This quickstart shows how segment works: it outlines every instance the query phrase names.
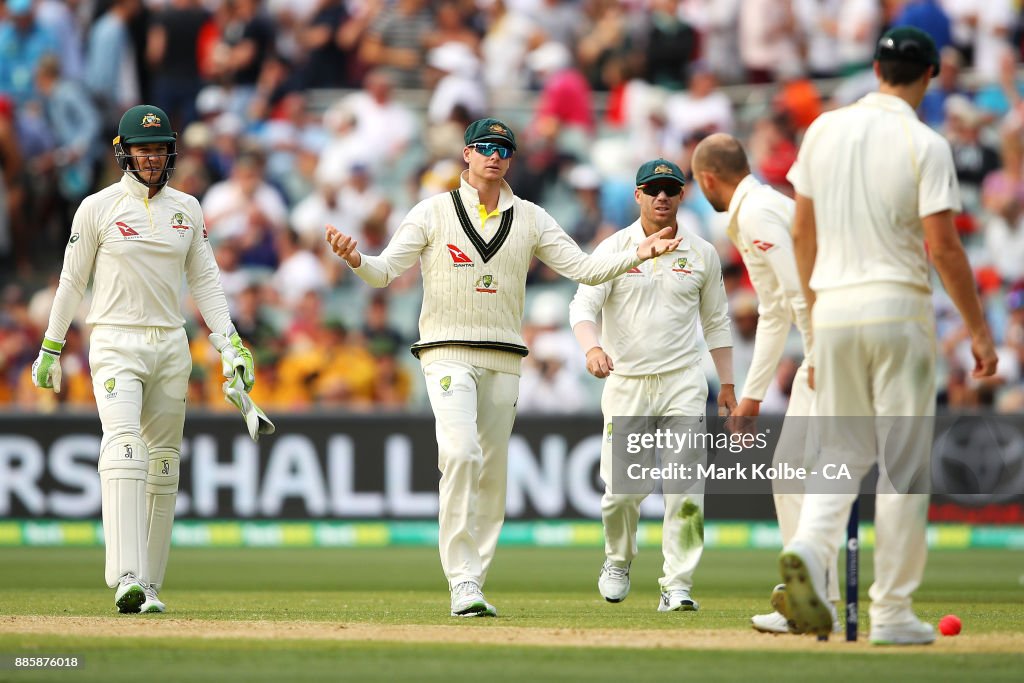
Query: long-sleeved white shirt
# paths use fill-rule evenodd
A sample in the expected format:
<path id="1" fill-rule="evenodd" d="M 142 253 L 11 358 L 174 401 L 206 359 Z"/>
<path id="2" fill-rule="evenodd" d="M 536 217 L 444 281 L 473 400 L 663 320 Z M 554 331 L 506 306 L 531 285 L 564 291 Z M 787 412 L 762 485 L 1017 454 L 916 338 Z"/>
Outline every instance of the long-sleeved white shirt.
<path id="1" fill-rule="evenodd" d="M 424 284 L 424 296 L 419 325 L 421 338 L 412 348 L 416 355 L 444 347 L 450 359 L 453 346 L 461 349 L 456 357 L 490 369 L 518 373 L 520 358 L 528 352 L 521 335 L 527 271 L 534 255 L 560 274 L 578 282 L 601 283 L 641 263 L 634 246 L 591 256 L 582 251 L 545 210 L 516 196 L 504 181 L 499 194 L 498 211 L 481 222 L 479 194 L 463 177 L 462 184 L 456 193 L 463 210 L 464 223 L 457 214 L 451 193 L 438 194 L 417 204 L 406 216 L 392 240 L 379 256 L 361 255 L 361 265 L 353 271 L 372 287 L 384 287 L 419 260 Z M 473 358 L 466 357 L 465 349 L 476 351 Z M 431 360 L 441 359 L 435 352 L 431 354 Z"/>
<path id="2" fill-rule="evenodd" d="M 219 278 L 219 269 L 208 241 L 203 215 L 198 201 L 192 196 L 166 186 L 152 198 L 148 197 L 149 188 L 125 174 L 120 181 L 86 198 L 75 214 L 58 287 L 51 312 L 46 337 L 62 341 L 90 280 L 94 281 L 92 303 L 86 322 L 90 324 L 175 328 L 183 326 L 185 322 L 180 310 L 180 294 L 183 273 L 200 311 L 211 330 L 223 332 L 231 323 L 227 303 Z"/>
<path id="3" fill-rule="evenodd" d="M 598 285 L 581 285 L 570 305 L 570 325 L 574 328 L 583 321 L 597 322 L 601 316 L 601 345 L 614 362 L 614 374 L 626 376 L 656 375 L 699 364 L 701 351 L 696 324 L 699 318 L 708 348 L 713 349 L 733 346 L 720 260 L 713 246 L 695 235 L 687 234 L 675 251 L 642 263 L 615 279 Z M 646 236 L 639 220 L 605 239 L 595 250 L 594 256 L 635 248 Z"/>
<path id="4" fill-rule="evenodd" d="M 805 357 L 809 357 L 812 344 L 811 324 L 797 269 L 791 233 L 795 202 L 748 174 L 737 186 L 728 209 L 729 222 L 727 234 L 740 253 L 759 300 L 759 316 L 752 359 L 741 396 L 759 401 L 763 399 L 783 353 L 791 325 L 795 323 L 802 337 Z"/>

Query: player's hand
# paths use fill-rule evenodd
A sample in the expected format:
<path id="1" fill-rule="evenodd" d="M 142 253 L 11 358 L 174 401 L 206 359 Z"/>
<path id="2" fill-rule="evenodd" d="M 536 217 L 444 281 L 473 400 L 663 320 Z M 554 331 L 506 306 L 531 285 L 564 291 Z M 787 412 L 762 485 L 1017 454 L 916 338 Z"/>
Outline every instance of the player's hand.
<path id="1" fill-rule="evenodd" d="M 976 378 L 989 377 L 993 376 L 996 370 L 998 359 L 992 338 L 987 333 L 972 338 L 971 347 L 972 354 L 975 360 L 975 366 L 972 372 L 972 377 Z"/>
<path id="2" fill-rule="evenodd" d="M 720 417 L 727 417 L 733 414 L 737 406 L 737 402 L 735 394 L 734 384 L 722 384 L 718 396 L 718 412 Z"/>
<path id="3" fill-rule="evenodd" d="M 672 227 L 666 227 L 643 240 L 637 248 L 637 256 L 642 260 L 647 260 L 661 255 L 667 252 L 673 251 L 677 248 L 681 241 L 679 237 L 674 238 L 670 237 L 674 230 Z"/>
<path id="4" fill-rule="evenodd" d="M 586 366 L 589 373 L 598 378 L 606 378 L 614 368 L 613 361 L 604 351 L 601 347 L 597 346 L 590 349 L 586 355 Z"/>
<path id="5" fill-rule="evenodd" d="M 361 264 L 361 255 L 356 249 L 357 243 L 353 238 L 341 232 L 331 225 L 326 225 L 325 238 L 330 245 L 335 254 L 346 261 L 351 268 L 358 268 Z"/>
<path id="6" fill-rule="evenodd" d="M 738 417 L 755 417 L 759 415 L 760 401 L 749 398 L 743 398 L 732 411 L 731 415 Z"/>
<path id="7" fill-rule="evenodd" d="M 222 363 L 222 372 L 225 378 L 230 379 L 239 374 L 246 392 L 250 391 L 255 383 L 254 361 L 250 351 L 244 346 L 233 324 L 230 324 L 225 334 L 211 333 L 208 338 L 221 355 Z"/>
<path id="8" fill-rule="evenodd" d="M 58 342 L 44 337 L 40 352 L 31 369 L 32 381 L 36 387 L 48 389 L 52 388 L 56 393 L 60 393 L 62 373 L 60 363 L 60 356 L 64 342 Z"/>

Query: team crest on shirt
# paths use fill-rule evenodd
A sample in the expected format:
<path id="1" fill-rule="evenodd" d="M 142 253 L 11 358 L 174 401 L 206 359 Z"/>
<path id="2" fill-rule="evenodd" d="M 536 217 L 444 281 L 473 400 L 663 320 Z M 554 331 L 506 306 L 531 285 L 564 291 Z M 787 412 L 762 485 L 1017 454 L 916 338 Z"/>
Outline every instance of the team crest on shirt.
<path id="1" fill-rule="evenodd" d="M 486 293 L 496 293 L 497 289 L 497 280 L 490 274 L 486 274 L 477 279 L 475 286 L 477 292 Z"/>
<path id="2" fill-rule="evenodd" d="M 606 426 L 606 442 L 612 443 L 613 439 L 613 423 L 609 422 Z"/>
<path id="3" fill-rule="evenodd" d="M 191 228 L 191 226 L 184 224 L 185 218 L 182 212 L 176 212 L 172 218 L 171 227 L 178 233 L 179 237 L 184 236 Z"/>
<path id="4" fill-rule="evenodd" d="M 447 375 L 440 379 L 439 383 L 442 389 L 442 396 L 446 397 L 453 395 L 453 390 L 450 389 L 452 380 L 451 376 Z"/>
<path id="5" fill-rule="evenodd" d="M 682 257 L 677 259 L 673 262 L 672 271 L 676 274 L 677 278 L 683 278 L 684 276 L 692 274 L 692 268 L 689 267 L 688 258 Z"/>
<path id="6" fill-rule="evenodd" d="M 110 378 L 104 381 L 103 386 L 107 393 L 105 397 L 107 399 L 111 399 L 116 398 L 118 392 L 115 392 L 116 382 L 116 378 Z"/>

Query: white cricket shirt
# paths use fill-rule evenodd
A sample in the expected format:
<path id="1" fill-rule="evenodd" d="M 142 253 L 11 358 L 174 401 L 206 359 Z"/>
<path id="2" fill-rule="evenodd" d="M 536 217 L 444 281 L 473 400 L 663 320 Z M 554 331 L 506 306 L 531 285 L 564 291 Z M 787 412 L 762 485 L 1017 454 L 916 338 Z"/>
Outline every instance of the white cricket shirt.
<path id="1" fill-rule="evenodd" d="M 926 258 L 921 218 L 950 209 L 960 211 L 959 189 L 950 148 L 945 139 L 918 120 L 915 112 L 902 98 L 875 92 L 848 106 L 822 115 L 808 128 L 796 161 L 787 176 L 797 193 L 813 200 L 817 240 L 817 256 L 810 284 L 815 292 L 869 284 L 897 283 L 930 292 L 929 266 Z"/>
<path id="2" fill-rule="evenodd" d="M 90 279 L 94 282 L 92 304 L 86 323 L 107 325 L 181 328 L 185 322 L 180 310 L 180 295 L 183 273 L 200 311 L 211 330 L 223 333 L 231 322 L 227 303 L 219 278 L 219 269 L 208 241 L 202 212 L 198 201 L 190 195 L 166 186 L 152 198 L 148 197 L 149 189 L 125 173 L 120 181 L 84 199 L 75 215 L 46 335 L 53 340 L 63 340 Z"/>
<path id="3" fill-rule="evenodd" d="M 752 361 L 740 397 L 762 401 L 773 378 L 784 351 L 791 325 L 795 323 L 802 337 L 805 357 L 809 357 L 812 345 L 811 324 L 797 269 L 791 233 L 795 203 L 792 199 L 761 183 L 752 175 L 747 175 L 737 186 L 728 209 L 729 222 L 727 234 L 740 253 L 759 300 L 759 314 Z"/>
<path id="4" fill-rule="evenodd" d="M 696 365 L 700 362 L 701 349 L 696 325 L 699 318 L 708 349 L 733 346 L 720 261 L 713 245 L 694 235 L 680 233 L 683 239 L 677 250 L 642 263 L 615 279 L 595 286 L 581 284 L 570 306 L 570 326 L 586 321 L 597 322 L 601 316 L 601 343 L 604 350 L 613 360 L 615 375 L 632 376 L 656 375 Z M 601 242 L 595 250 L 595 256 L 633 249 L 646 237 L 639 220 Z"/>

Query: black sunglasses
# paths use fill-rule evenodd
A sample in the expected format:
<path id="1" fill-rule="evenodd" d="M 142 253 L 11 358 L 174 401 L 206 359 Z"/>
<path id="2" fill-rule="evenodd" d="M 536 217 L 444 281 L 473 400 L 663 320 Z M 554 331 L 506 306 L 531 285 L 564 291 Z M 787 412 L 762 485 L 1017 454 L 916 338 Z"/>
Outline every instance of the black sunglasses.
<path id="1" fill-rule="evenodd" d="M 651 183 L 638 186 L 645 195 L 653 197 L 657 197 L 661 192 L 665 192 L 666 196 L 673 197 L 678 196 L 683 191 L 683 186 L 676 183 Z"/>
<path id="2" fill-rule="evenodd" d="M 494 143 L 476 143 L 467 145 L 474 149 L 483 156 L 490 157 L 497 151 L 500 159 L 508 159 L 514 154 L 512 149 L 502 145 Z"/>

